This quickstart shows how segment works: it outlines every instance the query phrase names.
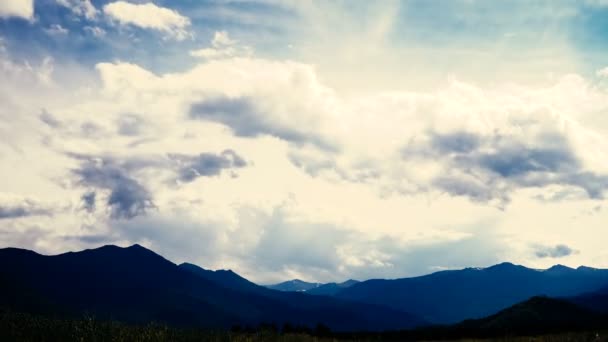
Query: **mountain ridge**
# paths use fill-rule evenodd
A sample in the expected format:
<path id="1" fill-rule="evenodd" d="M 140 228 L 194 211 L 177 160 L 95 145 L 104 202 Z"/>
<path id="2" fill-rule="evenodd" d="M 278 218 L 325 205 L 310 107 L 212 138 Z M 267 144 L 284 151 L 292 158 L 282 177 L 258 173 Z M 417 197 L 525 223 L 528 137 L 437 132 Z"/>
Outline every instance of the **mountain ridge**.
<path id="1" fill-rule="evenodd" d="M 192 273 L 142 246 L 119 247 L 110 245 L 94 249 L 48 256 L 26 250 L 14 249 L 0 249 L 0 306 L 19 311 L 73 317 L 88 312 L 102 319 L 114 319 L 131 323 L 143 323 L 158 321 L 177 326 L 218 327 L 229 327 L 233 325 L 254 325 L 265 322 L 284 323 L 313 326 L 320 322 L 336 330 L 349 330 L 359 328 L 374 330 L 405 328 L 425 323 L 423 320 L 401 311 L 371 304 L 355 303 L 337 298 L 285 293 L 274 291 L 258 286 L 231 272 L 211 272 L 220 278 L 211 279 Z M 249 289 L 230 288 L 223 283 L 225 276 L 249 285 Z"/>

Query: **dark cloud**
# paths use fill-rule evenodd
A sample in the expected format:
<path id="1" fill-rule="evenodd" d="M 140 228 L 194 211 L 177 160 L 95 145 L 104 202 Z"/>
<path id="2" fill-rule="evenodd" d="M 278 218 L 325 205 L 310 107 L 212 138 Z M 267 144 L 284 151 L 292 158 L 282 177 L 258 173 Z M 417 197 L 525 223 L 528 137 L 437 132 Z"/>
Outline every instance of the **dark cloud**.
<path id="1" fill-rule="evenodd" d="M 583 190 L 590 198 L 601 199 L 608 188 L 608 176 L 586 171 L 574 153 L 566 138 L 555 134 L 546 134 L 536 137 L 534 144 L 524 144 L 511 137 L 497 135 L 486 137 L 467 132 L 458 132 L 446 134 L 430 133 L 430 143 L 421 145 L 409 146 L 403 150 L 403 158 L 430 158 L 445 162 L 446 167 L 442 175 L 433 180 L 433 186 L 454 196 L 466 196 L 475 201 L 483 202 L 498 201 L 500 206 L 508 202 L 510 193 L 519 188 L 530 187 L 541 187 L 549 185 L 562 185 Z M 568 196 L 561 196 L 557 198 L 565 198 Z"/>
<path id="2" fill-rule="evenodd" d="M 43 122 L 49 126 L 53 128 L 57 128 L 61 126 L 61 122 L 57 119 L 50 113 L 47 110 L 43 109 L 39 116 L 39 119 Z"/>
<path id="3" fill-rule="evenodd" d="M 96 192 L 94 191 L 90 191 L 85 193 L 81 196 L 82 204 L 83 209 L 84 209 L 88 212 L 94 212 L 96 208 Z"/>
<path id="4" fill-rule="evenodd" d="M 307 131 L 305 127 L 299 127 L 295 128 L 272 120 L 259 109 L 251 98 L 245 97 L 228 97 L 220 96 L 196 103 L 191 106 L 189 114 L 192 119 L 208 120 L 221 123 L 231 128 L 235 135 L 245 137 L 255 137 L 266 134 L 271 135 L 290 142 L 298 144 L 310 143 L 326 150 L 334 150 L 336 147 L 311 130 Z"/>
<path id="5" fill-rule="evenodd" d="M 568 246 L 563 244 L 559 244 L 554 246 L 536 246 L 534 254 L 539 258 L 559 258 L 568 256 L 573 254 L 577 254 L 579 251 L 575 250 Z"/>
<path id="6" fill-rule="evenodd" d="M 178 180 L 185 182 L 191 182 L 199 177 L 206 176 L 206 177 L 219 175 L 224 170 L 228 169 L 241 168 L 246 166 L 247 162 L 233 150 L 228 149 L 219 154 L 207 153 L 202 153 L 197 156 L 193 156 L 176 154 L 169 155 L 169 158 L 173 160 L 177 165 L 178 171 Z"/>
<path id="7" fill-rule="evenodd" d="M 477 149 L 480 143 L 480 138 L 476 135 L 470 133 L 462 132 L 456 132 L 458 133 L 442 134 L 432 134 L 432 147 L 436 150 L 443 153 L 467 153 L 476 149 Z"/>
<path id="8" fill-rule="evenodd" d="M 247 163 L 244 158 L 231 149 L 227 149 L 219 154 L 207 153 L 202 153 L 198 155 L 171 154 L 166 157 L 132 158 L 119 159 L 112 157 L 97 157 L 75 154 L 67 154 L 80 161 L 80 166 L 72 170 L 72 174 L 76 177 L 77 184 L 90 190 L 81 196 L 82 208 L 90 212 L 95 210 L 99 201 L 97 189 L 109 191 L 106 202 L 112 219 L 131 219 L 137 216 L 144 215 L 149 211 L 156 208 L 153 200 L 153 196 L 145 186 L 137 179 L 145 170 L 167 170 L 174 171 L 177 175 L 177 179 L 183 182 L 190 182 L 199 177 L 209 177 L 218 175 L 225 170 L 229 170 L 246 167 Z"/>
<path id="9" fill-rule="evenodd" d="M 123 114 L 119 119 L 117 123 L 117 130 L 120 135 L 129 136 L 137 136 L 141 133 L 144 123 L 143 119 L 137 115 L 131 114 Z"/>
<path id="10" fill-rule="evenodd" d="M 80 157 L 82 162 L 79 168 L 72 170 L 73 174 L 77 177 L 78 183 L 82 186 L 108 190 L 111 191 L 107 199 L 107 204 L 111 211 L 110 216 L 114 219 L 119 219 L 121 218 L 130 219 L 136 216 L 144 214 L 155 207 L 152 196 L 146 188 L 130 175 L 133 170 L 149 163 L 135 160 L 127 162 L 121 163 L 111 158 L 102 158 Z"/>
<path id="11" fill-rule="evenodd" d="M 52 210 L 43 206 L 32 200 L 28 199 L 21 200 L 16 200 L 10 203 L 0 203 L 0 219 L 10 219 L 26 217 L 33 216 L 47 216 L 52 215 Z"/>

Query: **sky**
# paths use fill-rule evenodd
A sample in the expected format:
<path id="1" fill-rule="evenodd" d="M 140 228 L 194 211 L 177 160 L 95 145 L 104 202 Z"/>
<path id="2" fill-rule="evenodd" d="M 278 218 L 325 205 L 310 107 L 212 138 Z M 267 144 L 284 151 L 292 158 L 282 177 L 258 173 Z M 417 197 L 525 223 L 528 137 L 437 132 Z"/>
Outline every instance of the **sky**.
<path id="1" fill-rule="evenodd" d="M 270 283 L 296 278 L 311 281 L 408 277 L 453 268 L 483 267 L 505 261 L 540 269 L 556 264 L 608 268 L 608 58 L 608 1 L 468 0 L 341 1 L 273 0 L 4 0 L 0 2 L 0 247 L 22 247 L 48 255 L 111 244 L 126 246 L 139 243 L 175 262 L 191 262 L 210 269 L 230 269 L 258 283 Z"/>

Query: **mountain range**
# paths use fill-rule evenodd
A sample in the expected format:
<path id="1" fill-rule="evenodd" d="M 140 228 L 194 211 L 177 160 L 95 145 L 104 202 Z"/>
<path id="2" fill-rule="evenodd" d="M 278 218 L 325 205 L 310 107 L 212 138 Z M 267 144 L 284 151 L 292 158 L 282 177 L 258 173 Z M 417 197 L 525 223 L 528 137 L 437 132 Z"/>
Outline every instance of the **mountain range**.
<path id="1" fill-rule="evenodd" d="M 532 326 L 561 327 L 564 321 L 574 322 L 572 327 L 587 326 L 572 317 L 592 323 L 602 321 L 608 313 L 608 270 L 581 267 L 574 269 L 558 265 L 542 271 L 505 263 L 486 268 L 471 268 L 438 272 L 423 276 L 389 280 L 379 279 L 320 284 L 299 291 L 298 286 L 309 284 L 301 281 L 274 285 L 269 287 L 260 286 L 229 270 L 210 271 L 190 263 L 177 265 L 138 244 L 125 248 L 112 246 L 51 256 L 46 256 L 27 250 L 12 248 L 0 249 L 0 308 L 37 314 L 82 318 L 83 314 L 130 323 L 164 322 L 174 326 L 226 328 L 236 325 L 249 326 L 266 323 L 314 326 L 321 323 L 336 331 L 361 331 L 400 330 L 435 324 L 453 324 L 444 329 L 446 334 L 459 334 L 463 332 L 495 332 L 501 329 L 527 330 Z"/>
<path id="2" fill-rule="evenodd" d="M 486 268 L 471 268 L 442 271 L 423 276 L 390 280 L 378 279 L 363 281 L 341 289 L 331 295 L 336 298 L 386 306 L 399 310 L 405 310 L 430 322 L 442 324 L 456 323 L 466 319 L 481 318 L 495 313 L 510 306 L 535 296 L 564 297 L 574 296 L 587 292 L 592 292 L 608 284 L 608 270 L 591 268 L 583 266 L 575 269 L 560 265 L 540 270 L 509 263 L 503 263 Z M 315 294 L 311 290 L 305 292 Z"/>
<path id="3" fill-rule="evenodd" d="M 136 245 L 126 248 L 106 246 L 97 249 L 66 253 L 54 256 L 44 256 L 28 250 L 9 248 L 0 250 L 0 306 L 12 310 L 66 316 L 79 316 L 86 313 L 102 319 L 113 319 L 130 323 L 144 323 L 152 321 L 160 321 L 177 326 L 218 327 L 228 328 L 234 325 L 255 325 L 266 322 L 312 326 L 321 323 L 335 330 L 351 330 L 355 329 L 376 330 L 404 328 L 425 324 L 423 320 L 401 311 L 373 304 L 358 303 L 335 298 L 271 290 L 254 284 L 230 271 L 209 271 L 190 264 L 177 265 L 141 246 Z"/>
<path id="4" fill-rule="evenodd" d="M 355 284 L 359 283 L 359 281 L 351 279 L 341 283 L 337 283 L 333 282 L 329 283 L 315 283 L 307 282 L 297 279 L 292 279 L 294 280 L 287 281 L 272 285 L 266 285 L 267 288 L 280 291 L 305 292 L 309 294 L 324 295 L 335 295 L 340 291 Z"/>

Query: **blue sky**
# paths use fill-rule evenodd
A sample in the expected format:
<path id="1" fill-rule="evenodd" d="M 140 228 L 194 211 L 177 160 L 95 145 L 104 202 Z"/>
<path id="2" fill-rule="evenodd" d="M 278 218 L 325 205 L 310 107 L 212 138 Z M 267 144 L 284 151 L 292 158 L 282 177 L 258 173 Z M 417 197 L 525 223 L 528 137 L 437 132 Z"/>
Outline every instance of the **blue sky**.
<path id="1" fill-rule="evenodd" d="M 230 268 L 258 282 L 271 282 L 292 278 L 318 281 L 410 276 L 440 270 L 509 261 L 540 268 L 556 264 L 608 267 L 608 250 L 604 245 L 608 187 L 608 42 L 608 2 L 601 0 L 573 1 L 281 1 L 269 0 L 149 1 L 9 0 L 0 3 L 0 137 L 0 244 L 56 253 L 107 244 L 143 244 L 177 262 L 188 261 L 210 268 Z"/>

